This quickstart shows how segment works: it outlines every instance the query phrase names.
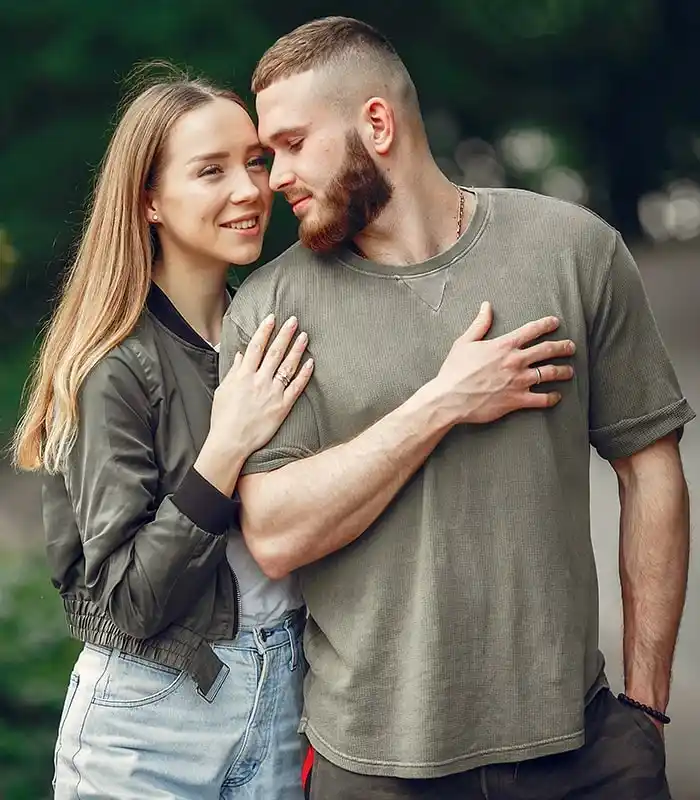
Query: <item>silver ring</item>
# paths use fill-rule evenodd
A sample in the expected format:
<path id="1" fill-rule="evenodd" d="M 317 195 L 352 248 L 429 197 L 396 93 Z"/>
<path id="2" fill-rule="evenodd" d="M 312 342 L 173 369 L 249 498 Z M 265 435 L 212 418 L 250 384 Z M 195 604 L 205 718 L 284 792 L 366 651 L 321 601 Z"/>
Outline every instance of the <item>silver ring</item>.
<path id="1" fill-rule="evenodd" d="M 539 367 L 534 368 L 537 374 L 537 379 L 535 383 L 535 385 L 539 385 L 541 383 L 542 379 L 542 375 Z"/>
<path id="2" fill-rule="evenodd" d="M 283 384 L 285 388 L 288 388 L 291 382 L 291 380 L 286 374 L 281 371 L 277 371 L 274 376 L 276 378 Z"/>

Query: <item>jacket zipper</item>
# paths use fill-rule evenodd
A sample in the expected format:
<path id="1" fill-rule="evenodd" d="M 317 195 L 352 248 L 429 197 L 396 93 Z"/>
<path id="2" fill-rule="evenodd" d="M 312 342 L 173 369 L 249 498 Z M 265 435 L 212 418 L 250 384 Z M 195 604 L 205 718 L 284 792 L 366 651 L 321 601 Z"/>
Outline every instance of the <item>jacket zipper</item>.
<path id="1" fill-rule="evenodd" d="M 233 639 L 237 637 L 240 628 L 241 614 L 241 599 L 238 579 L 235 572 L 229 564 L 229 568 L 233 579 L 234 594 L 234 598 L 236 609 L 236 615 L 233 628 Z"/>

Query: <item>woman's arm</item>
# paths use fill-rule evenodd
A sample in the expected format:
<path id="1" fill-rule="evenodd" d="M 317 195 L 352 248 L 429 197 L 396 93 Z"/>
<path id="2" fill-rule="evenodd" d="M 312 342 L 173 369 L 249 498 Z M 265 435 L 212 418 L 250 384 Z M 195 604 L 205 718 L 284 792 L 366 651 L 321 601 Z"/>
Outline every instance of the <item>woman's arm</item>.
<path id="1" fill-rule="evenodd" d="M 223 535 L 234 520 L 235 504 L 192 468 L 176 491 L 158 503 L 159 472 L 153 440 L 153 410 L 141 367 L 133 353 L 123 346 L 98 364 L 88 378 L 80 395 L 78 436 L 68 460 L 64 478 L 83 542 L 86 587 L 92 600 L 108 613 L 118 627 L 138 639 L 153 636 L 177 619 L 195 602 L 225 556 L 226 539 Z"/>
<path id="2" fill-rule="evenodd" d="M 230 498 L 245 459 L 273 435 L 306 385 L 312 369 L 303 367 L 288 387 L 274 377 L 279 370 L 294 374 L 307 342 L 301 336 L 287 353 L 296 325 L 286 325 L 262 358 L 274 322 L 266 322 L 259 328 L 246 351 L 216 391 L 209 434 L 196 461 L 175 491 L 158 502 L 160 478 L 153 435 L 155 413 L 139 358 L 125 345 L 107 356 L 90 374 L 80 394 L 78 435 L 64 475 L 83 543 L 86 587 L 92 599 L 109 614 L 119 628 L 138 639 L 153 636 L 183 615 L 201 594 L 225 555 L 226 533 L 235 520 L 237 504 Z"/>

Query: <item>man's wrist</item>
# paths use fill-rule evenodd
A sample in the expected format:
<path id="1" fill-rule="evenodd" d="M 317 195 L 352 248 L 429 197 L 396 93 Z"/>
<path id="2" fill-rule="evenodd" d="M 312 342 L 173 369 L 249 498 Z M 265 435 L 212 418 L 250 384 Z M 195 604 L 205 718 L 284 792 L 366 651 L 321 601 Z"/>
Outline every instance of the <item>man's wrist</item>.
<path id="1" fill-rule="evenodd" d="M 668 705 L 670 689 L 668 678 L 657 678 L 655 679 L 651 678 L 644 680 L 637 678 L 633 680 L 629 679 L 625 680 L 625 695 L 640 703 L 644 704 L 661 712 L 665 712 Z"/>
<path id="2" fill-rule="evenodd" d="M 648 704 L 639 701 L 633 697 L 622 693 L 618 695 L 618 700 L 624 704 L 643 712 L 653 720 L 658 726 L 669 724 L 671 720 L 664 711 Z"/>
<path id="3" fill-rule="evenodd" d="M 458 419 L 437 382 L 433 379 L 420 388 L 405 404 L 407 410 L 418 409 L 428 429 L 433 433 L 444 435 L 457 424 Z"/>

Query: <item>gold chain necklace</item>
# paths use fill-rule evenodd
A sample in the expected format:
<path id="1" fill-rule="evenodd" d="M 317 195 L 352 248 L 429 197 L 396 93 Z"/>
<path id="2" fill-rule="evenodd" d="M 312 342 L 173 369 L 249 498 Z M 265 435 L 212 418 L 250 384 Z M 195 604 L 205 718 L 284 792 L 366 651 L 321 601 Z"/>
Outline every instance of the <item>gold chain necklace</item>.
<path id="1" fill-rule="evenodd" d="M 465 199 L 463 190 L 455 184 L 453 184 L 457 190 L 459 195 L 459 206 L 458 213 L 457 230 L 457 234 L 456 239 L 458 240 L 460 238 L 462 231 L 463 220 L 465 204 Z"/>
<path id="2" fill-rule="evenodd" d="M 456 240 L 459 240 L 462 233 L 463 220 L 465 205 L 465 199 L 464 192 L 460 187 L 453 183 L 452 185 L 457 189 L 459 198 L 457 221 L 457 231 Z M 363 258 L 367 258 L 366 257 L 360 248 L 353 242 L 351 246 L 354 251 Z"/>

